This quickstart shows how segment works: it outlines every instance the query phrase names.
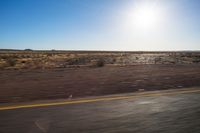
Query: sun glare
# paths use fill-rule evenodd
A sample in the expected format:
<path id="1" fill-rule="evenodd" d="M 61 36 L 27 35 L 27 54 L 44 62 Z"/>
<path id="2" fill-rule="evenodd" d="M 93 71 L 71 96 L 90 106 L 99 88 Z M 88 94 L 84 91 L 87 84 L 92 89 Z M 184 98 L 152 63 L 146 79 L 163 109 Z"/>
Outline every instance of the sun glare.
<path id="1" fill-rule="evenodd" d="M 154 29 L 158 28 L 161 20 L 162 20 L 161 11 L 159 7 L 154 5 L 148 4 L 143 4 L 145 5 L 139 4 L 141 5 L 138 5 L 134 7 L 130 10 L 128 14 L 129 14 L 128 17 L 128 22 L 129 28 L 132 27 L 134 27 L 134 29 L 145 30 Z"/>
<path id="2" fill-rule="evenodd" d="M 139 27 L 142 28 L 150 28 L 156 26 L 157 23 L 159 18 L 158 12 L 156 12 L 156 10 L 150 7 L 142 7 L 137 9 L 136 9 L 133 18 L 134 16 L 133 20 L 134 18 L 134 24 Z"/>

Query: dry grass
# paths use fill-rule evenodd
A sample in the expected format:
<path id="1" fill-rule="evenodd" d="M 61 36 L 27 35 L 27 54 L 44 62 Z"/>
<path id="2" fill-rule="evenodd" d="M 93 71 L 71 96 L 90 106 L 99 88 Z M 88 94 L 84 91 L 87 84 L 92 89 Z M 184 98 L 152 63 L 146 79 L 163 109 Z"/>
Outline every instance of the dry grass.
<path id="1" fill-rule="evenodd" d="M 0 51 L 0 69 L 35 69 L 40 68 L 44 69 L 48 68 L 61 68 L 77 66 L 81 67 L 82 66 L 86 66 L 101 67 L 105 65 L 115 65 L 113 66 L 120 65 L 124 66 L 128 65 L 145 64 L 185 64 L 200 63 L 200 52 L 99 52 L 67 51 L 35 51 L 28 50 L 24 51 Z"/>

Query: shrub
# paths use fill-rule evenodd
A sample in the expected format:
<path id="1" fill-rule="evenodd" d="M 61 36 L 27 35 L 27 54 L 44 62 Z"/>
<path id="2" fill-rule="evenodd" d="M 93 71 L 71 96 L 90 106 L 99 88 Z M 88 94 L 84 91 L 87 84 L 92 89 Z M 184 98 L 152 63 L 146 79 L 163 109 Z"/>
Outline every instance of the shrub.
<path id="1" fill-rule="evenodd" d="M 105 65 L 105 61 L 101 59 L 97 60 L 91 61 L 91 66 L 94 67 L 103 67 Z"/>
<path id="2" fill-rule="evenodd" d="M 70 58 L 72 59 L 68 59 L 67 62 L 68 65 L 77 65 L 79 61 L 79 59 L 77 58 Z"/>
<path id="3" fill-rule="evenodd" d="M 198 56 L 194 57 L 193 56 L 193 61 L 191 62 L 196 63 L 200 63 L 200 57 Z"/>
<path id="4" fill-rule="evenodd" d="M 8 56 L 6 55 L 2 55 L 1 54 L 0 59 L 4 59 L 4 60 L 8 59 Z"/>
<path id="5" fill-rule="evenodd" d="M 96 66 L 99 67 L 103 67 L 105 64 L 104 60 L 98 60 Z"/>
<path id="6" fill-rule="evenodd" d="M 84 58 L 77 57 L 73 58 L 67 59 L 66 63 L 67 61 L 67 65 L 81 65 L 82 63 L 82 65 L 86 63 L 86 59 Z"/>
<path id="7" fill-rule="evenodd" d="M 8 58 L 6 61 L 9 66 L 15 66 L 16 64 L 16 59 L 12 58 Z"/>

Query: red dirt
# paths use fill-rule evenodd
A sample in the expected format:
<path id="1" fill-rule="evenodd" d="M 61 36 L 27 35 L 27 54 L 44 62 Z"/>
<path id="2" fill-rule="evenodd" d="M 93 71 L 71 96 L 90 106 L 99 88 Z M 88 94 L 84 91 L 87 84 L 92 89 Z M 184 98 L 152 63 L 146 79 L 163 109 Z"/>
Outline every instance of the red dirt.
<path id="1" fill-rule="evenodd" d="M 59 69 L 39 70 L 4 70 L 0 71 L 0 103 L 18 102 L 47 99 L 68 98 L 71 94 L 73 98 L 80 97 L 93 96 L 119 93 L 134 92 L 140 90 L 144 90 L 148 91 L 153 90 L 171 89 L 178 88 L 193 87 L 200 86 L 200 65 L 196 64 L 187 64 L 183 65 L 139 65 L 122 67 L 116 66 L 107 66 L 99 68 L 76 68 L 70 69 L 65 68 Z"/>

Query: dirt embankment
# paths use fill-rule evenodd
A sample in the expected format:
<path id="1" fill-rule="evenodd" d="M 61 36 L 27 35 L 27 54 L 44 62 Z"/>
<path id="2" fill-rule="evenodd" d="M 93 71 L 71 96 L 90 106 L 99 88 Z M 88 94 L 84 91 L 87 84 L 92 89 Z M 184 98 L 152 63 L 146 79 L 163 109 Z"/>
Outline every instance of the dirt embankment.
<path id="1" fill-rule="evenodd" d="M 11 70 L 0 70 L 0 103 L 17 102 L 39 100 L 46 99 L 67 98 L 72 96 L 72 98 L 80 97 L 93 96 L 121 93 L 138 91 L 139 90 L 143 90 L 147 91 L 152 90 L 157 90 L 178 88 L 200 86 L 200 64 L 181 64 L 179 65 L 175 64 L 151 65 L 137 65 L 121 67 L 117 66 L 108 66 L 96 68 L 82 67 L 84 68 L 70 68 L 48 69 L 33 69 Z"/>

